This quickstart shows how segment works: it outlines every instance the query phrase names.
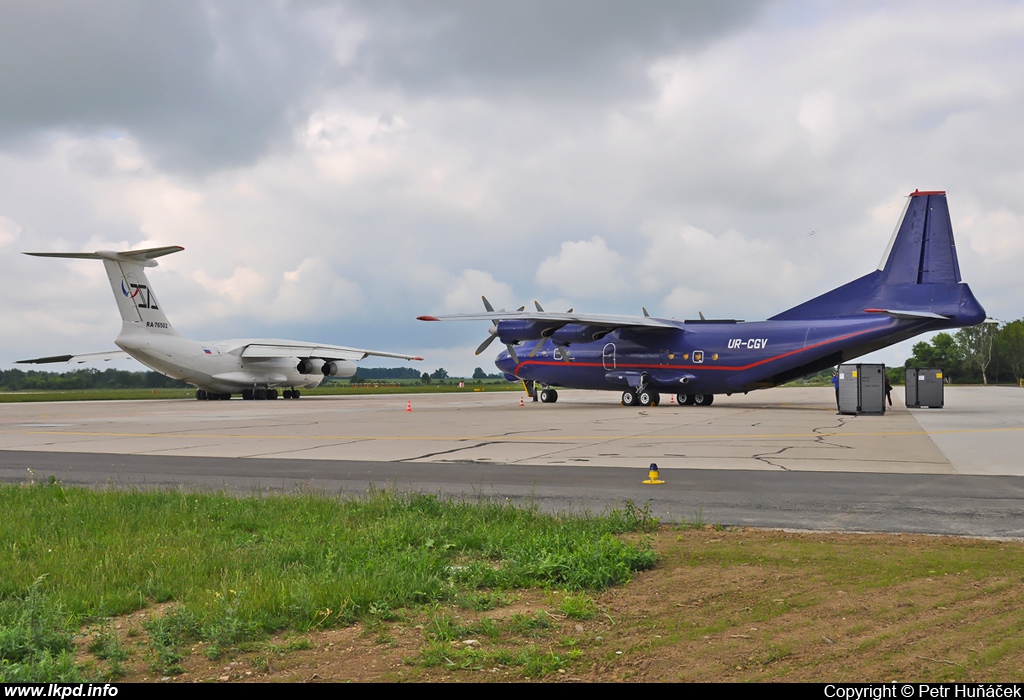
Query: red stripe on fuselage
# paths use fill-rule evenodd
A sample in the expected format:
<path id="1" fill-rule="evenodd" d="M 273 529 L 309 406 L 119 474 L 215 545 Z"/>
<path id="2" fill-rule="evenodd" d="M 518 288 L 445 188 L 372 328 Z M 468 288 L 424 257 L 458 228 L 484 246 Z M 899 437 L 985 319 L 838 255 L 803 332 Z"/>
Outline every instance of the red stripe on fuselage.
<path id="1" fill-rule="evenodd" d="M 830 344 L 879 330 L 877 327 L 847 334 L 747 364 L 742 366 L 694 364 L 664 364 L 616 363 L 615 369 L 626 369 L 630 368 L 643 369 L 682 369 L 728 371 L 742 371 Z M 604 362 L 582 362 L 558 360 L 531 360 L 521 361 L 515 368 L 515 374 L 522 367 L 527 365 L 546 366 L 604 367 Z"/>

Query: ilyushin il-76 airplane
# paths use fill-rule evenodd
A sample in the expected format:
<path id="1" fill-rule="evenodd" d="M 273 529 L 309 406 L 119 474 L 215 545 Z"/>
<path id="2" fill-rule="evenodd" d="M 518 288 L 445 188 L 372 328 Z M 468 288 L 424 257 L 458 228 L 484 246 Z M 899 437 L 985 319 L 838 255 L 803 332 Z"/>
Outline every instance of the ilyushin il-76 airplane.
<path id="1" fill-rule="evenodd" d="M 491 320 L 490 335 L 476 351 L 480 353 L 496 338 L 507 346 L 495 361 L 507 378 L 541 386 L 540 401 L 555 403 L 558 387 L 622 391 L 623 405 L 658 405 L 661 393 L 675 394 L 679 405 L 710 405 L 715 396 L 772 387 L 828 368 L 928 331 L 978 325 L 986 320 L 985 311 L 961 278 L 945 192 L 912 192 L 877 270 L 760 322 L 703 319 L 679 321 L 644 316 L 620 316 L 565 312 L 523 311 L 495 312 L 485 298 L 486 313 L 422 316 L 419 320 Z"/>
<path id="2" fill-rule="evenodd" d="M 198 342 L 179 335 L 170 324 L 143 270 L 157 265 L 156 258 L 183 250 L 180 245 L 122 252 L 100 251 L 93 253 L 25 253 L 32 256 L 102 260 L 122 319 L 122 331 L 114 342 L 122 351 L 48 357 L 18 361 L 33 364 L 108 360 L 126 353 L 148 367 L 169 377 L 182 380 L 197 387 L 196 398 L 202 400 L 230 399 L 233 393 L 240 393 L 244 399 L 276 399 L 281 387 L 285 398 L 299 399 L 301 388 L 315 388 L 327 377 L 349 378 L 357 372 L 354 362 L 371 355 L 410 360 L 423 360 L 417 356 L 305 342 L 273 339 L 253 339 Z"/>

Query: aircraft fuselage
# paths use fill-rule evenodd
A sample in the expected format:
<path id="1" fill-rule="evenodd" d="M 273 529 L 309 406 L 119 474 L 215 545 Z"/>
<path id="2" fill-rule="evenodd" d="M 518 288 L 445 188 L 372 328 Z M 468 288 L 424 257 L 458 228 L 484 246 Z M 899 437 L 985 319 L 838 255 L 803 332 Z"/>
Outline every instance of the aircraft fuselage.
<path id="1" fill-rule="evenodd" d="M 115 340 L 115 344 L 141 363 L 162 374 L 206 389 L 211 392 L 234 393 L 256 386 L 281 386 L 293 388 L 316 388 L 324 379 L 323 362 L 313 363 L 298 357 L 246 358 L 241 356 L 242 349 L 256 342 L 267 342 L 245 339 L 200 342 L 177 335 L 123 334 Z M 347 371 L 341 376 L 353 376 L 356 368 L 353 363 L 342 361 Z"/>
<path id="2" fill-rule="evenodd" d="M 500 354 L 495 364 L 509 376 L 550 386 L 599 390 L 622 389 L 644 385 L 661 392 L 691 394 L 729 394 L 774 386 L 826 368 L 937 327 L 935 321 L 907 321 L 866 313 L 864 317 L 796 321 L 722 322 L 678 322 L 679 331 L 649 331 L 631 328 L 615 330 L 598 341 L 559 346 L 548 339 L 521 344 L 516 350 L 517 364 L 506 350 Z"/>

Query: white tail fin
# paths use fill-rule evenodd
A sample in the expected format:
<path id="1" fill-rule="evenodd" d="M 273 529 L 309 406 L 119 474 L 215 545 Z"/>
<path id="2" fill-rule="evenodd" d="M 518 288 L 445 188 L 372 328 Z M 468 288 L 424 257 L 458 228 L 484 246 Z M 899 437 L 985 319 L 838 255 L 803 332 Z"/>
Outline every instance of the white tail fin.
<path id="1" fill-rule="evenodd" d="M 98 259 L 103 260 L 115 299 L 123 322 L 122 335 L 129 334 L 152 333 L 167 335 L 177 335 L 162 309 L 144 272 L 144 268 L 157 266 L 155 258 L 184 250 L 179 245 L 122 252 L 100 251 L 93 253 L 25 253 L 32 256 L 83 259 Z"/>

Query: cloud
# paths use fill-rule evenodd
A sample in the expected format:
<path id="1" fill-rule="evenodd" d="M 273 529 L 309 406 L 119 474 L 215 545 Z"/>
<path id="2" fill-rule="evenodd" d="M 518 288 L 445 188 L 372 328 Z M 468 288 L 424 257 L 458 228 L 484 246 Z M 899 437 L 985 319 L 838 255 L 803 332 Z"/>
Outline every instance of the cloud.
<path id="1" fill-rule="evenodd" d="M 538 297 L 546 308 L 667 315 L 765 317 L 875 268 L 908 193 L 916 188 L 948 190 L 963 275 L 993 316 L 1020 316 L 1018 223 L 1023 221 L 1024 79 L 1014 67 L 1024 58 L 1024 6 L 997 2 L 846 5 L 813 2 L 651 3 L 576 2 L 252 2 L 43 2 L 0 5 L 0 95 L 0 272 L 5 282 L 0 322 L 23 331 L 0 338 L 2 357 L 105 349 L 119 327 L 101 266 L 27 259 L 18 250 L 72 250 L 179 244 L 187 251 L 163 259 L 151 276 L 179 329 L 202 337 L 272 335 L 382 348 L 476 348 L 488 324 L 417 324 L 417 314 L 479 310 L 481 294 L 509 309 Z"/>
<path id="2" fill-rule="evenodd" d="M 0 91 L 7 105 L 0 116 L 0 143 L 28 145 L 54 131 L 93 134 L 130 134 L 161 168 L 194 174 L 251 164 L 285 142 L 292 126 L 311 112 L 317 96 L 339 85 L 355 89 L 367 83 L 423 96 L 440 89 L 466 94 L 486 89 L 529 89 L 541 99 L 615 93 L 640 83 L 646 57 L 682 44 L 697 46 L 752 19 L 762 3 L 739 1 L 712 5 L 651 0 L 633 6 L 572 0 L 554 5 L 533 1 L 490 5 L 456 0 L 427 4 L 396 2 L 299 3 L 206 1 L 112 0 L 97 3 L 42 1 L 0 7 Z M 566 80 L 574 84 L 572 92 L 563 90 Z"/>
<path id="3" fill-rule="evenodd" d="M 336 320 L 365 313 L 367 299 L 358 285 L 344 278 L 320 257 L 304 259 L 298 268 L 283 275 L 283 284 L 278 286 L 276 297 L 270 308 L 272 318 L 305 320 L 310 319 Z"/>
<path id="4" fill-rule="evenodd" d="M 98 134 L 128 132 L 161 167 L 194 172 L 254 162 L 277 139 L 286 134 L 291 110 L 299 103 L 334 52 L 316 29 L 315 12 L 303 12 L 296 7 L 272 2 L 249 3 L 141 0 L 108 0 L 99 3 L 42 1 L 29 3 L 5 3 L 0 10 L 0 91 L 5 97 L 5 108 L 0 115 L 0 141 L 18 141 L 55 131 Z"/>
<path id="5" fill-rule="evenodd" d="M 508 284 L 495 280 L 490 273 L 470 269 L 466 269 L 448 285 L 442 306 L 442 310 L 447 313 L 469 313 L 482 311 L 482 305 L 481 296 L 486 296 L 496 308 L 515 308 L 513 290 Z"/>
<path id="6" fill-rule="evenodd" d="M 533 0 L 493 4 L 462 0 L 443 0 L 427 4 L 393 1 L 367 0 L 348 4 L 345 9 L 361 19 L 368 31 L 354 53 L 351 70 L 381 85 L 397 87 L 412 94 L 483 94 L 515 90 L 520 96 L 547 101 L 603 99 L 646 92 L 644 69 L 651 58 L 673 50 L 696 50 L 754 20 L 766 3 L 753 0 L 708 3 L 695 1 L 643 0 L 627 5 L 609 0 L 566 0 L 556 3 Z"/>
<path id="7" fill-rule="evenodd" d="M 0 216 L 0 248 L 16 240 L 20 234 L 22 229 L 16 222 L 4 216 Z"/>
<path id="8" fill-rule="evenodd" d="M 535 276 L 536 282 L 540 285 L 554 288 L 564 295 L 584 300 L 605 298 L 616 295 L 632 283 L 642 284 L 647 271 L 633 269 L 620 254 L 609 249 L 605 241 L 596 236 L 588 241 L 565 242 L 561 244 L 559 254 L 548 258 L 540 263 Z"/>
<path id="9" fill-rule="evenodd" d="M 190 312 L 182 317 L 194 322 L 197 316 L 206 318 L 257 317 L 264 321 L 299 323 L 316 320 L 328 322 L 364 314 L 366 299 L 359 286 L 340 275 L 324 260 L 317 258 L 305 258 L 296 269 L 286 271 L 276 280 L 249 267 L 235 268 L 229 277 L 215 278 L 202 269 L 192 274 L 192 279 L 205 291 L 198 304 L 188 304 Z"/>

